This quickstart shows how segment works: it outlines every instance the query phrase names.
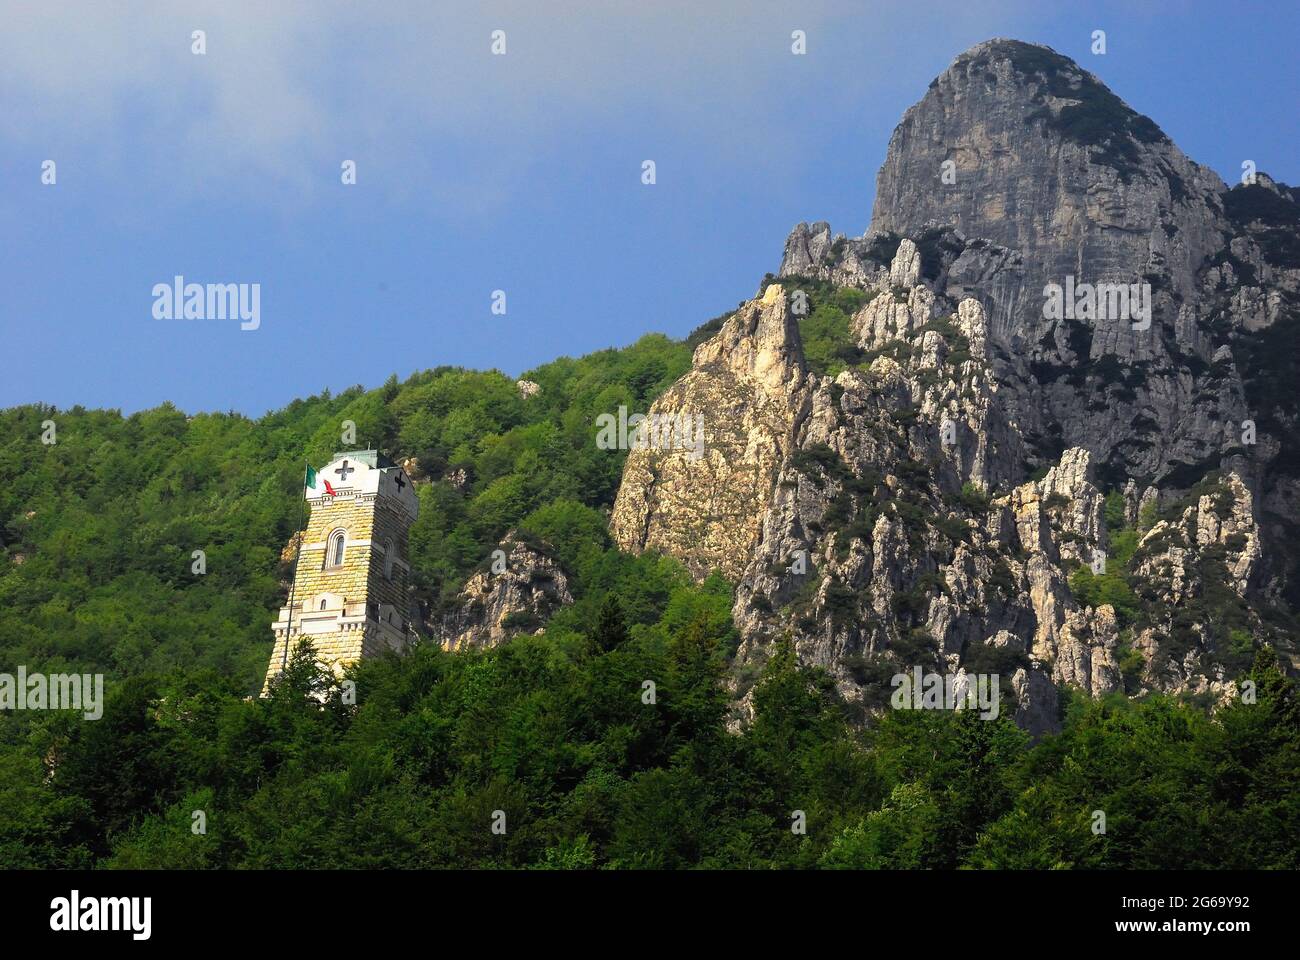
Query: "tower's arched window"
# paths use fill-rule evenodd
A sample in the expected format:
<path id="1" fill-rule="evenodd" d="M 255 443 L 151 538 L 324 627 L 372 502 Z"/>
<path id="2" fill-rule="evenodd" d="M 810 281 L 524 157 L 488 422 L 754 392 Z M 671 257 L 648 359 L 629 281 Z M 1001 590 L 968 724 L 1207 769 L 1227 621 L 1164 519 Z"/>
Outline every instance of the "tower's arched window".
<path id="1" fill-rule="evenodd" d="M 391 581 L 393 576 L 394 550 L 393 541 L 390 539 L 384 541 L 384 575 L 385 579 Z"/>
<path id="2" fill-rule="evenodd" d="M 327 601 L 325 599 L 321 599 L 319 609 L 321 610 L 325 610 Z"/>
<path id="3" fill-rule="evenodd" d="M 331 535 L 329 542 L 327 553 L 327 565 L 332 566 L 340 566 L 344 563 L 346 534 L 345 531 L 340 530 Z"/>

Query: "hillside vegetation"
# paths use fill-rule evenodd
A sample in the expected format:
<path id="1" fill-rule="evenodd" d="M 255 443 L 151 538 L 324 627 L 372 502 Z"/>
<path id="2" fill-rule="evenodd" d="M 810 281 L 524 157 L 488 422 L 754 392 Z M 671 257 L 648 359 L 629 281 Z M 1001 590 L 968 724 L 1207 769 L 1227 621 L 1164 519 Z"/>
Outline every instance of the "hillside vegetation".
<path id="1" fill-rule="evenodd" d="M 594 417 L 622 406 L 639 412 L 689 367 L 689 344 L 650 335 L 629 348 L 556 361 L 526 374 L 542 391 L 527 400 L 505 375 L 441 368 L 369 391 L 356 388 L 302 400 L 256 421 L 233 413 L 188 416 L 169 406 L 136 414 L 26 407 L 0 412 L 0 670 L 104 672 L 109 692 L 103 719 L 90 723 L 68 712 L 0 713 L 0 867 L 1151 867 L 1296 867 L 1300 725 L 1294 692 L 1267 651 L 1254 664 L 1260 702 L 1207 712 L 1166 698 L 1070 700 L 1062 733 L 1032 747 L 1005 710 L 989 723 L 970 713 L 890 711 L 864 728 L 851 722 L 823 676 L 779 646 L 755 686 L 753 723 L 729 732 L 732 585 L 716 574 L 696 584 L 676 560 L 613 550 L 605 528 L 625 454 L 594 447 Z M 284 598 L 303 465 L 327 460 L 347 419 L 365 443 L 419 461 L 421 511 L 410 545 L 421 601 L 436 613 L 510 528 L 548 542 L 569 576 L 576 602 L 555 615 L 542 636 L 522 635 L 488 653 L 448 654 L 431 644 L 355 667 L 356 704 L 302 652 L 267 700 L 254 699 L 271 645 L 269 622 Z M 808 320 L 810 351 L 826 369 L 858 360 L 838 346 L 851 300 L 822 299 Z M 57 444 L 39 442 L 45 419 L 57 423 Z M 191 573 L 193 550 L 206 552 L 207 573 Z M 1094 810 L 1107 812 L 1107 832 L 1093 833 Z M 191 829 L 202 810 L 206 833 Z"/>

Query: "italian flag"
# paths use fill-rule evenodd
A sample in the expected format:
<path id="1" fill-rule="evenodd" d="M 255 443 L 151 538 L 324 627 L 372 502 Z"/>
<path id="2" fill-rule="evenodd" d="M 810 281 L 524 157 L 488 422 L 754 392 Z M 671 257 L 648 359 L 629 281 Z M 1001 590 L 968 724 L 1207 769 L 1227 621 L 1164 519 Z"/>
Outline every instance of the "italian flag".
<path id="1" fill-rule="evenodd" d="M 334 497 L 336 494 L 329 481 L 319 477 L 317 471 L 309 465 L 306 467 L 305 488 L 315 491 L 319 495 L 318 484 L 323 484 L 325 496 Z"/>

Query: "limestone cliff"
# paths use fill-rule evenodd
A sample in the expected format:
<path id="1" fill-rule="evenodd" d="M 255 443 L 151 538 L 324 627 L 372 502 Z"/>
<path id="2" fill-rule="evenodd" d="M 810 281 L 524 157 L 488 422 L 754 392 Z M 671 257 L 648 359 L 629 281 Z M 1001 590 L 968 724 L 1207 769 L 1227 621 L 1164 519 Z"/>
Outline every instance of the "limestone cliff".
<path id="1" fill-rule="evenodd" d="M 1030 673 L 1104 692 L 1117 686 L 1115 615 L 1108 609 L 1084 610 L 1069 595 L 1065 567 L 1106 546 L 1100 492 L 1091 484 L 1089 453 L 1070 449 L 1043 480 L 1017 486 L 1025 471 L 1024 452 L 987 363 L 988 329 L 983 309 L 974 299 L 951 305 L 920 281 L 918 248 L 906 239 L 869 284 L 869 298 L 852 319 L 852 334 L 871 361 L 830 378 L 808 372 L 789 302 L 803 291 L 772 283 L 696 351 L 693 369 L 652 408 L 653 413 L 704 409 L 708 444 L 725 437 L 727 446 L 695 461 L 688 451 L 644 449 L 631 452 L 611 525 L 616 541 L 631 551 L 654 548 L 682 558 L 700 575 L 717 566 L 738 582 L 733 616 L 744 637 L 737 658 L 740 676 L 755 672 L 778 637 L 790 633 L 803 660 L 827 669 L 846 700 L 873 707 L 880 672 L 918 663 L 950 669 L 983 659 L 1005 666 L 1034 710 L 1047 695 Z M 710 506 L 726 496 L 725 512 Z"/>
<path id="2" fill-rule="evenodd" d="M 703 418 L 703 457 L 693 446 L 647 436 L 630 451 L 611 520 L 611 531 L 616 541 L 631 550 L 655 549 L 682 558 L 694 573 L 705 576 L 715 566 L 733 579 L 743 569 L 753 545 L 777 469 L 790 451 L 795 423 L 807 404 L 806 376 L 797 327 L 781 285 L 771 285 L 762 298 L 750 302 L 725 322 L 718 335 L 696 348 L 691 371 L 654 403 L 649 412 L 652 422 L 682 422 L 678 418 Z"/>
<path id="3" fill-rule="evenodd" d="M 1231 190 L 1085 71 L 1046 47 L 996 39 L 960 55 L 899 124 L 880 172 L 872 228 L 860 239 L 833 234 L 826 223 L 799 224 L 786 241 L 780 271 L 696 350 L 692 369 L 651 407 L 651 415 L 704 414 L 704 452 L 659 447 L 632 450 L 610 524 L 614 539 L 627 550 L 656 549 L 680 558 L 699 577 L 718 567 L 737 584 L 733 617 L 742 635 L 734 671 L 739 701 L 776 641 L 788 635 L 802 660 L 825 669 L 844 700 L 867 712 L 881 706 L 890 674 L 917 665 L 998 673 L 1009 680 L 1021 724 L 1035 733 L 1054 727 L 1058 684 L 1091 694 L 1153 689 L 1224 696 L 1255 643 L 1268 642 L 1293 655 L 1286 600 L 1300 598 L 1295 524 L 1300 523 L 1300 458 L 1288 453 L 1300 414 L 1288 383 L 1299 374 L 1300 210 L 1296 191 L 1266 178 Z M 861 291 L 836 374 L 818 373 L 803 356 L 801 304 L 838 287 Z M 1149 322 L 1092 311 L 1057 317 L 1043 307 L 1051 284 L 1144 284 L 1151 294 Z"/>

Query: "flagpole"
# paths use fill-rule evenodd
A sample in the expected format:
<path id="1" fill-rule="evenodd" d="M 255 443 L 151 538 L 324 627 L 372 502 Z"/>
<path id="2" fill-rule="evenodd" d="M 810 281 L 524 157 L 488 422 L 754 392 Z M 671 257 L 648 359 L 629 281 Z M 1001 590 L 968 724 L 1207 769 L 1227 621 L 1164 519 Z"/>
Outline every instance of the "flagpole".
<path id="1" fill-rule="evenodd" d="M 294 558 L 292 578 L 288 606 L 288 618 L 284 648 L 282 655 L 282 673 L 287 667 L 287 660 L 292 630 L 292 622 L 296 589 L 296 574 L 305 536 L 304 526 L 305 522 L 307 479 L 307 472 L 310 468 L 310 464 L 305 462 L 305 467 L 300 495 L 300 521 L 298 527 L 300 539 Z"/>

